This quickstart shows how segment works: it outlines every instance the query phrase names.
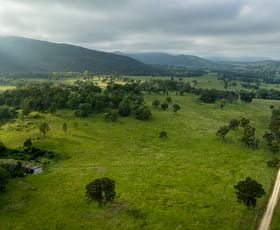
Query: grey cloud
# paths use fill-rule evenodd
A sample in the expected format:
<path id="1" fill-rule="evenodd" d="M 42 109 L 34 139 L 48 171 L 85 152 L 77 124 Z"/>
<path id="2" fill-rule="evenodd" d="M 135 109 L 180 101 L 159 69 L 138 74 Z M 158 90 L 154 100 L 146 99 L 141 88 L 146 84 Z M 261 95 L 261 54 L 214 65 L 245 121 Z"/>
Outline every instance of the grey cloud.
<path id="1" fill-rule="evenodd" d="M 258 53 L 267 53 L 280 58 L 276 51 L 280 51 L 279 47 L 276 41 L 280 39 L 280 20 L 277 16 L 280 2 L 272 0 L 171 0 L 143 0 L 139 1 L 133 0 L 88 0 L 78 1 L 56 0 L 52 1 L 42 0 L 33 1 L 29 0 L 0 0 L 1 7 L 0 12 L 0 33 L 14 35 L 23 36 L 82 45 L 92 48 L 110 51 L 114 50 L 129 51 L 166 51 L 176 53 L 189 53 L 202 55 L 213 54 L 221 52 L 231 55 L 238 55 L 243 56 L 242 51 L 249 52 L 253 55 Z"/>

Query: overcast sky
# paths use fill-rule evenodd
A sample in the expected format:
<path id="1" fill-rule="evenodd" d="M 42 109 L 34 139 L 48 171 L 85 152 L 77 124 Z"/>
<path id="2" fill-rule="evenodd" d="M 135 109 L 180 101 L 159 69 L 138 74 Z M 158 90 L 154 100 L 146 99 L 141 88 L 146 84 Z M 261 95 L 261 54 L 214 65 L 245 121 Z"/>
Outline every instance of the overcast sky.
<path id="1" fill-rule="evenodd" d="M 7 35 L 23 36 L 37 39 L 75 44 L 98 50 L 109 51 L 138 52 L 157 51 L 178 54 L 190 54 L 202 56 L 231 56 L 235 57 L 246 56 L 270 57 L 280 59 L 280 0 L 274 0 L 0 0 L 0 35 Z"/>

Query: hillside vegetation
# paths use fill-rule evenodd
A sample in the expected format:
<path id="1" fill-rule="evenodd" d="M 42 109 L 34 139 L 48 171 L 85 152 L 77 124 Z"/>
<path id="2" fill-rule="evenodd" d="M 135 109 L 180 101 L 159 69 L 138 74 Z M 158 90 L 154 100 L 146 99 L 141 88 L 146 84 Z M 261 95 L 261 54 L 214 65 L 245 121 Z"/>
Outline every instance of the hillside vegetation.
<path id="1" fill-rule="evenodd" d="M 63 159 L 53 161 L 45 165 L 44 173 L 10 180 L 5 193 L 0 195 L 0 221 L 2 229 L 93 229 L 183 229 L 254 229 L 264 209 L 272 187 L 276 169 L 266 167 L 266 162 L 273 155 L 269 151 L 262 137 L 268 127 L 271 115 L 270 105 L 279 106 L 278 101 L 255 99 L 250 104 L 239 101 L 228 103 L 222 110 L 219 103 L 206 104 L 199 100 L 199 96 L 187 93 L 180 95 L 169 92 L 169 108 L 164 111 L 151 105 L 156 98 L 161 104 L 167 100 L 166 94 L 144 93 L 145 105 L 152 111 L 152 118 L 146 122 L 129 117 L 121 117 L 114 122 L 104 120 L 103 115 L 94 113 L 86 118 L 75 117 L 72 110 L 59 110 L 54 114 L 38 113 L 41 116 L 27 115 L 23 122 L 23 130 L 18 131 L 18 121 L 5 123 L 0 131 L 0 138 L 6 146 L 12 149 L 20 147 L 27 138 L 32 138 L 35 147 L 48 150 L 63 155 Z M 108 177 L 116 181 L 116 199 L 110 206 L 99 207 L 97 203 L 87 203 L 85 195 L 85 186 L 90 182 L 101 177 Z M 266 192 L 266 196 L 259 200 L 255 209 L 248 209 L 237 202 L 233 185 L 249 176 L 262 184 Z M 242 117 L 250 118 L 250 124 L 256 128 L 256 137 L 260 139 L 260 148 L 255 150 L 247 147 L 241 140 L 243 132 L 241 128 L 231 131 L 223 141 L 216 136 L 217 129 L 235 118 L 239 119 Z M 38 125 L 42 122 L 47 122 L 50 128 L 45 137 L 39 134 Z M 175 113 L 172 109 L 172 104 L 179 104 L 181 109 Z M 167 133 L 167 138 L 158 137 L 163 130 Z M 64 122 L 68 125 L 67 133 L 62 129 Z"/>

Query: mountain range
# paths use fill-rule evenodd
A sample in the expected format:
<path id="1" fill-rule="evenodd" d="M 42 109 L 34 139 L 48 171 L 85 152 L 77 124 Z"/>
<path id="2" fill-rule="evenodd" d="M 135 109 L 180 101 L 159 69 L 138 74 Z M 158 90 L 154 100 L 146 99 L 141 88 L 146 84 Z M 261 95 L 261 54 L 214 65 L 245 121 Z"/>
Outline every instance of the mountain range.
<path id="1" fill-rule="evenodd" d="M 170 73 L 170 66 L 207 70 L 228 69 L 233 62 L 242 61 L 241 59 L 213 58 L 211 60 L 191 55 L 173 55 L 165 53 L 156 52 L 146 53 L 125 53 L 119 52 L 111 53 L 98 51 L 85 48 L 79 46 L 36 40 L 27 38 L 7 36 L 0 36 L 0 73 L 19 73 L 42 72 L 82 72 L 86 70 L 94 74 L 111 74 L 150 75 L 156 74 L 165 75 Z M 279 65 L 279 62 L 269 60 L 265 61 L 260 59 L 252 59 L 246 58 L 245 61 L 256 61 L 252 65 L 268 64 L 267 63 Z M 250 62 L 241 62 L 245 65 Z"/>
<path id="2" fill-rule="evenodd" d="M 92 50 L 77 46 L 65 44 L 61 44 L 18 37 L 0 37 L 0 72 L 4 73 L 11 72 L 81 72 L 87 70 L 91 72 L 100 74 L 105 73 L 122 73 L 133 74 L 144 73 L 153 71 L 152 67 L 144 64 L 131 58 L 126 56 L 103 52 Z"/>

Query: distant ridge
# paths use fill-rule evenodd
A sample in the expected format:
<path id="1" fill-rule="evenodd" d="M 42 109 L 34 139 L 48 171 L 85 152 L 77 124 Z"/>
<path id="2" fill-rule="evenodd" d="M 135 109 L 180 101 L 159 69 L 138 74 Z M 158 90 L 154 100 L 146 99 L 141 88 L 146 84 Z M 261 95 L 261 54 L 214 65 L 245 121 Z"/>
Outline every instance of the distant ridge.
<path id="1" fill-rule="evenodd" d="M 115 52 L 118 54 L 125 55 L 127 56 L 135 59 L 146 64 L 161 65 L 166 65 L 183 66 L 198 67 L 198 68 L 202 67 L 204 68 L 208 66 L 212 67 L 216 65 L 216 63 L 212 61 L 206 59 L 191 55 L 172 55 L 170 54 L 157 52 L 153 53 L 148 52 L 146 53 L 127 53 Z"/>
<path id="2" fill-rule="evenodd" d="M 103 52 L 88 49 L 77 46 L 65 44 L 61 44 L 37 40 L 19 37 L 0 37 L 0 73 L 15 72 L 59 72 L 65 71 L 80 72 L 87 70 L 93 73 L 101 74 L 108 73 L 137 74 L 143 74 L 152 71 L 152 67 L 146 65 L 126 56 Z"/>

